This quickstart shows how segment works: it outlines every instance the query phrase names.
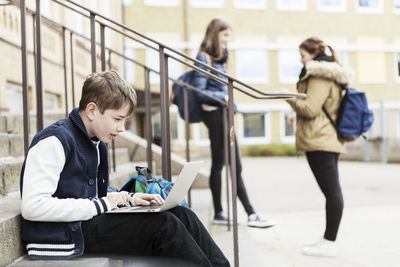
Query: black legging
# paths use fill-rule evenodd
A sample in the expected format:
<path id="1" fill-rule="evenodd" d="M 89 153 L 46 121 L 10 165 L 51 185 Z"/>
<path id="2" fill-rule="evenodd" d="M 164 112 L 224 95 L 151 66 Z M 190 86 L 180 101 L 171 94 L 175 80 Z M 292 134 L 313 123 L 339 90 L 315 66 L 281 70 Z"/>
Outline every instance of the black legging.
<path id="1" fill-rule="evenodd" d="M 224 139 L 223 130 L 222 109 L 208 112 L 202 111 L 202 118 L 208 129 L 211 146 L 212 162 L 210 177 L 210 187 L 212 194 L 214 206 L 215 214 L 222 211 L 221 196 L 221 175 L 224 164 Z M 237 193 L 239 199 L 244 207 L 245 211 L 249 215 L 255 212 L 249 200 L 248 196 L 241 174 L 242 168 L 239 149 L 238 148 L 237 142 L 235 142 L 236 160 Z"/>
<path id="2" fill-rule="evenodd" d="M 343 198 L 339 180 L 338 167 L 338 160 L 339 154 L 337 153 L 321 151 L 314 151 L 310 152 L 306 152 L 306 156 L 311 169 L 316 179 L 318 184 L 326 199 L 326 228 L 324 238 L 328 240 L 335 241 L 336 239 L 343 211 Z"/>

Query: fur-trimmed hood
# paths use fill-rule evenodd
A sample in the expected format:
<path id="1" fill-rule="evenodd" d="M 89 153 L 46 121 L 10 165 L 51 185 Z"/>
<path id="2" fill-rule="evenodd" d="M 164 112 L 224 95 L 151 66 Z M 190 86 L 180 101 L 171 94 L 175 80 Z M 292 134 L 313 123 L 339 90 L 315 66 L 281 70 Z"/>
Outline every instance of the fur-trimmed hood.
<path id="1" fill-rule="evenodd" d="M 314 77 L 323 78 L 334 81 L 339 84 L 347 86 L 354 78 L 354 73 L 351 69 L 345 68 L 335 62 L 322 61 L 318 61 L 312 60 L 314 61 L 309 61 L 306 65 L 306 75 L 300 79 L 304 80 L 310 77 Z"/>

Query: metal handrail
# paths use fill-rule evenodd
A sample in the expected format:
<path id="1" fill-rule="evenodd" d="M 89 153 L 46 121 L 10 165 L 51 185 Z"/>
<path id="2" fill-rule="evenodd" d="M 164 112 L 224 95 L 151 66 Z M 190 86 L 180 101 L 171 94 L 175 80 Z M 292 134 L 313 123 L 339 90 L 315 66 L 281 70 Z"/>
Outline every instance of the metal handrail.
<path id="1" fill-rule="evenodd" d="M 154 70 L 135 60 L 127 59 L 144 68 L 145 80 L 144 92 L 145 92 L 147 144 L 147 161 L 150 167 L 152 160 L 151 149 L 152 139 L 150 100 L 150 71 L 160 75 L 161 117 L 162 147 L 162 163 L 163 175 L 167 180 L 171 178 L 170 142 L 169 119 L 169 100 L 168 79 L 183 86 L 185 99 L 186 152 L 188 162 L 190 159 L 188 145 L 189 136 L 187 90 L 193 90 L 201 94 L 206 95 L 220 104 L 223 112 L 223 125 L 224 133 L 228 136 L 233 130 L 234 123 L 233 118 L 234 113 L 233 90 L 237 90 L 255 99 L 285 99 L 297 97 L 305 97 L 305 95 L 293 93 L 267 93 L 257 89 L 219 70 L 140 33 L 122 24 L 108 18 L 71 0 L 62 1 L 58 0 L 51 0 L 90 20 L 90 37 L 87 37 L 41 15 L 40 10 L 40 0 L 36 0 L 36 11 L 30 11 L 36 22 L 36 38 L 35 42 L 36 48 L 34 52 L 35 58 L 37 103 L 38 125 L 38 131 L 43 127 L 42 83 L 40 26 L 42 17 L 44 22 L 61 29 L 63 40 L 64 84 L 67 89 L 66 70 L 65 39 L 66 30 L 70 31 L 71 54 L 71 64 L 73 58 L 72 50 L 73 46 L 72 38 L 74 34 L 90 41 L 90 45 L 92 72 L 96 71 L 97 58 L 96 47 L 100 46 L 101 56 L 100 54 L 102 72 L 106 69 L 105 55 L 107 50 L 109 54 L 109 65 L 111 66 L 111 54 L 126 57 L 119 52 L 105 46 L 105 32 L 106 28 L 158 52 L 160 63 L 160 71 Z M 190 85 L 169 77 L 168 72 L 168 59 L 172 59 L 190 68 L 226 85 L 228 89 L 228 99 L 227 103 L 209 95 Z M 234 254 L 235 266 L 239 266 L 238 252 L 237 205 L 235 143 L 224 137 L 225 163 L 228 168 L 226 173 L 227 185 L 229 181 L 229 169 L 232 185 L 233 223 Z M 25 5 L 25 0 L 20 0 L 21 18 L 21 42 L 24 114 L 24 131 L 25 153 L 27 153 L 28 135 L 27 130 L 29 126 L 28 118 L 27 59 L 25 20 L 27 9 Z M 96 23 L 100 24 L 100 42 L 96 42 Z M 88 15 L 73 7 L 77 7 L 89 13 Z M 72 79 L 74 75 L 73 66 L 71 65 Z M 227 191 L 228 202 L 229 206 L 229 191 Z M 66 109 L 69 104 L 66 99 Z M 228 220 L 230 215 L 228 206 Z M 72 85 L 73 92 L 74 96 L 74 85 Z M 240 87 L 234 85 L 236 82 Z M 122 29 L 117 29 L 114 25 Z M 115 169 L 115 159 L 113 164 Z"/>

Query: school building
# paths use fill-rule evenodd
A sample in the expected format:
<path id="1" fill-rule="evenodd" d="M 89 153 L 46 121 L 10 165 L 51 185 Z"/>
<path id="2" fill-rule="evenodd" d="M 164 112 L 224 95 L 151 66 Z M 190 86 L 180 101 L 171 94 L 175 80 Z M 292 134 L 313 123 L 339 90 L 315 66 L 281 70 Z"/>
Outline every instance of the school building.
<path id="1" fill-rule="evenodd" d="M 299 43 L 311 35 L 319 37 L 336 50 L 343 65 L 354 70 L 355 77 L 350 86 L 366 92 L 370 105 L 374 112 L 375 120 L 373 127 L 368 133 L 369 145 L 365 145 L 363 140 L 357 141 L 362 148 L 369 146 L 369 155 L 365 157 L 379 159 L 382 153 L 390 153 L 389 145 L 400 137 L 400 26 L 400 0 L 339 0 L 335 1 L 317 0 L 201 0 L 124 0 L 124 20 L 127 25 L 172 47 L 195 56 L 208 23 L 213 17 L 222 16 L 232 24 L 233 35 L 228 46 L 230 53 L 228 68 L 229 74 L 265 92 L 274 92 L 286 88 L 294 92 L 296 82 L 302 66 L 298 50 Z M 235 98 L 240 113 L 236 115 L 236 131 L 241 145 L 274 144 L 294 143 L 294 129 L 285 122 L 290 109 L 284 101 L 256 100 L 237 92 Z M 158 68 L 158 57 L 149 50 L 128 41 L 125 45 L 125 54 L 143 60 L 153 68 Z M 175 106 L 171 106 L 171 132 L 176 148 L 184 141 L 184 129 L 183 122 L 177 114 Z M 192 125 L 192 137 L 195 147 L 208 146 L 207 132 L 203 123 Z M 142 84 L 143 75 L 138 75 L 133 65 L 127 67 L 126 78 L 134 84 Z M 181 64 L 169 63 L 169 74 L 177 78 L 184 70 Z M 159 120 L 155 119 L 154 128 L 157 132 Z M 157 77 L 153 77 L 152 81 L 157 84 Z"/>
<path id="2" fill-rule="evenodd" d="M 370 105 L 375 114 L 375 123 L 368 133 L 369 141 L 360 140 L 350 145 L 361 148 L 358 157 L 375 160 L 392 157 L 400 141 L 400 44 L 400 0 L 364 0 L 149 0 L 121 0 L 115 1 L 75 0 L 80 4 L 122 23 L 175 49 L 195 57 L 208 21 L 217 16 L 222 16 L 232 24 L 233 33 L 229 48 L 228 74 L 256 88 L 266 92 L 279 91 L 284 88 L 294 92 L 301 66 L 297 45 L 307 37 L 317 36 L 336 49 L 343 65 L 354 70 L 355 77 L 350 86 L 366 92 Z M 42 27 L 42 57 L 44 100 L 45 111 L 70 109 L 78 104 L 82 82 L 91 69 L 90 58 L 90 42 L 78 35 L 90 36 L 89 19 L 70 12 L 49 0 L 41 0 L 41 14 L 68 27 L 63 41 L 62 29 L 50 24 Z M 239 93 L 234 93 L 239 113 L 235 116 L 236 132 L 241 146 L 271 144 L 294 144 L 294 129 L 286 123 L 286 117 L 292 111 L 284 101 L 270 100 L 256 100 Z M 0 112 L 22 112 L 19 8 L 12 6 L 0 6 L 0 54 L 3 63 L 0 67 Z M 145 133 L 143 125 L 144 115 L 143 102 L 144 75 L 143 70 L 130 61 L 124 60 L 119 56 L 105 54 L 112 59 L 111 67 L 122 73 L 139 93 L 139 104 L 136 123 L 132 124 L 131 131 L 143 137 Z M 106 46 L 128 57 L 144 63 L 155 69 L 159 69 L 159 59 L 157 53 L 110 31 L 106 31 Z M 29 104 L 31 111 L 36 109 L 34 54 L 33 18 L 28 16 L 27 22 L 28 54 Z M 179 118 L 175 105 L 170 106 L 172 147 L 175 152 L 182 152 L 184 145 L 184 122 Z M 207 130 L 202 123 L 191 125 L 191 140 L 192 154 L 208 153 Z M 157 143 L 160 135 L 159 96 L 159 78 L 152 73 L 150 78 L 153 95 L 153 136 Z M 169 60 L 169 75 L 176 78 L 185 70 L 182 64 Z M 28 8 L 35 10 L 35 1 L 27 1 Z M 63 64 L 65 60 L 69 69 L 64 73 Z M 72 80 L 71 70 L 77 75 Z M 73 86 L 75 94 L 68 93 Z M 77 33 L 70 34 L 69 29 Z"/>

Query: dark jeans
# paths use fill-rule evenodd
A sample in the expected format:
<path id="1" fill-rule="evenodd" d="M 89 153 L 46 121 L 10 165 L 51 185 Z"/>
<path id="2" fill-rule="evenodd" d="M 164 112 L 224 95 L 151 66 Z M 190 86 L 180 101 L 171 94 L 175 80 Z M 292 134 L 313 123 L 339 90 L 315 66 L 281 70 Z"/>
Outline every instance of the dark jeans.
<path id="1" fill-rule="evenodd" d="M 223 129 L 222 110 L 209 111 L 211 112 L 203 111 L 202 114 L 202 119 L 208 129 L 209 137 L 211 145 L 212 163 L 210 175 L 210 187 L 212 194 L 215 213 L 222 212 L 221 195 L 221 175 L 224 164 L 224 139 L 229 136 L 224 136 Z M 237 188 L 237 194 L 247 214 L 249 215 L 255 212 L 249 200 L 247 192 L 241 175 L 242 169 L 240 154 L 237 143 L 235 138 L 236 166 Z"/>
<path id="2" fill-rule="evenodd" d="M 314 151 L 312 152 L 306 152 L 307 160 L 320 188 L 322 191 L 326 199 L 326 228 L 324 238 L 328 240 L 335 241 L 336 239 L 343 211 L 343 198 L 339 180 L 338 167 L 338 160 L 339 154 L 337 153 L 321 151 Z"/>
<path id="3" fill-rule="evenodd" d="M 228 261 L 211 237 L 196 215 L 189 209 L 179 206 L 168 211 L 157 213 L 113 214 L 102 214 L 82 224 L 84 235 L 86 253 L 94 253 L 123 254 L 135 256 L 154 256 L 176 258 L 195 263 L 201 266 L 230 266 Z"/>

